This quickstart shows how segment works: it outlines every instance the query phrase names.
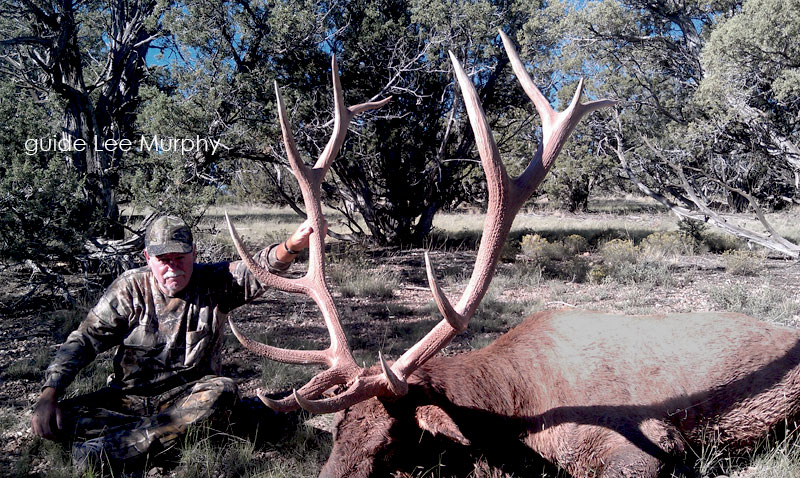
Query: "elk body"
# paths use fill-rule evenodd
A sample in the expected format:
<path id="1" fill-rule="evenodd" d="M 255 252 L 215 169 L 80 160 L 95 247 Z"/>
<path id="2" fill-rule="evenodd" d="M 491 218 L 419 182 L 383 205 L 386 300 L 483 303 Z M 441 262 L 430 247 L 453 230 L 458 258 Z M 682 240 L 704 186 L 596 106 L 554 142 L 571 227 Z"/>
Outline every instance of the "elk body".
<path id="1" fill-rule="evenodd" d="M 365 370 L 357 365 L 346 343 L 341 321 L 325 278 L 324 237 L 314 232 L 310 239 L 308 271 L 299 279 L 286 279 L 270 273 L 254 262 L 229 222 L 230 232 L 240 255 L 263 285 L 310 296 L 320 309 L 330 335 L 330 346 L 324 350 L 289 350 L 254 342 L 240 333 L 231 320 L 232 331 L 247 349 L 274 360 L 290 363 L 317 364 L 328 367 L 287 398 L 274 401 L 259 392 L 259 397 L 274 410 L 289 411 L 300 407 L 314 413 L 339 412 L 332 454 L 322 471 L 323 478 L 388 476 L 395 451 L 414 445 L 420 429 L 469 447 L 491 444 L 531 450 L 577 476 L 625 476 L 650 478 L 658 475 L 685 450 L 712 436 L 732 447 L 750 446 L 776 424 L 793 417 L 798 411 L 798 334 L 793 330 L 763 324 L 744 316 L 728 314 L 693 314 L 652 317 L 630 317 L 571 311 L 545 312 L 534 315 L 484 349 L 452 357 L 436 356 L 466 326 L 487 290 L 515 215 L 546 175 L 568 137 L 585 115 L 614 103 L 608 99 L 583 103 L 581 81 L 569 106 L 562 112 L 554 111 L 528 75 L 509 39 L 499 32 L 515 74 L 542 119 L 542 140 L 534 157 L 521 175 L 513 179 L 507 174 L 472 82 L 451 52 L 451 57 L 487 180 L 488 204 L 483 234 L 471 278 L 458 302 L 452 305 L 439 286 L 433 267 L 426 254 L 426 267 L 430 288 L 443 320 L 391 365 L 380 356 L 379 364 Z M 320 199 L 321 182 L 342 145 L 349 122 L 359 113 L 383 106 L 389 99 L 346 107 L 334 59 L 332 69 L 335 108 L 333 135 L 313 168 L 300 159 L 279 93 L 277 104 L 287 156 L 302 192 L 308 217 L 315 231 L 325 231 Z"/>
<path id="2" fill-rule="evenodd" d="M 337 414 L 332 453 L 321 474 L 324 478 L 384 476 L 401 461 L 394 457 L 406 448 L 415 447 L 422 430 L 467 446 L 483 444 L 488 454 L 498 434 L 503 432 L 576 477 L 621 476 L 650 478 L 669 473 L 691 448 L 696 453 L 713 440 L 727 451 L 751 447 L 767 436 L 770 430 L 791 420 L 800 412 L 800 334 L 796 329 L 766 324 L 742 315 L 728 313 L 678 314 L 658 316 L 628 316 L 568 310 L 538 312 L 482 350 L 429 360 L 409 378 L 409 394 L 393 400 L 372 398 Z"/>

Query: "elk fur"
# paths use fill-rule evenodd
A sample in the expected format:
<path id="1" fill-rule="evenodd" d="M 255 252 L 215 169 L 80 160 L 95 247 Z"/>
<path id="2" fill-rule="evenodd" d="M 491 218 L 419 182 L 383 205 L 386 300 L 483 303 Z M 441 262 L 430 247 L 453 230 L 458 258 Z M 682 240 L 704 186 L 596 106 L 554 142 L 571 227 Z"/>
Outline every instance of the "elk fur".
<path id="1" fill-rule="evenodd" d="M 460 355 L 433 358 L 410 376 L 408 396 L 391 399 L 372 398 L 338 414 L 333 451 L 321 474 L 323 478 L 376 476 L 381 460 L 388 460 L 394 447 L 416 445 L 396 442 L 393 433 L 413 420 L 418 428 L 468 446 L 482 435 L 494 434 L 493 426 L 515 433 L 524 445 L 576 477 L 656 477 L 668 472 L 691 449 L 697 450 L 711 439 L 730 452 L 752 447 L 778 425 L 792 422 L 800 409 L 800 333 L 792 328 L 770 324 L 736 313 L 699 313 L 629 316 L 570 310 L 538 312 L 485 348 Z M 484 422 L 479 430 L 469 422 L 479 416 Z"/>

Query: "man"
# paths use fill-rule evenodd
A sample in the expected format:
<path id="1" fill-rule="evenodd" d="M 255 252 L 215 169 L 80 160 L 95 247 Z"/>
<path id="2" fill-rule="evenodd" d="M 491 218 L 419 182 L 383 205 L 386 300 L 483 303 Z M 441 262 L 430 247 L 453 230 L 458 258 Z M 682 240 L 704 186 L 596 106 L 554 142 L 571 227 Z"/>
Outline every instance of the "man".
<path id="1" fill-rule="evenodd" d="M 233 379 L 221 376 L 221 353 L 226 316 L 231 310 L 256 298 L 264 290 L 242 261 L 213 264 L 194 264 L 197 254 L 191 230 L 178 218 L 164 215 L 152 223 L 145 235 L 146 267 L 128 271 L 115 280 L 78 328 L 63 343 L 46 373 L 46 380 L 32 417 L 32 433 L 48 439 L 72 441 L 73 463 L 78 470 L 101 460 L 123 464 L 170 446 L 194 423 L 212 418 L 234 403 L 239 395 Z M 59 397 L 81 369 L 102 352 L 118 345 L 113 362 L 114 373 L 108 378 L 108 386 L 96 392 L 59 402 Z M 299 252 L 307 247 L 313 228 L 304 223 L 284 242 L 267 247 L 253 258 L 274 272 L 285 271 Z"/>

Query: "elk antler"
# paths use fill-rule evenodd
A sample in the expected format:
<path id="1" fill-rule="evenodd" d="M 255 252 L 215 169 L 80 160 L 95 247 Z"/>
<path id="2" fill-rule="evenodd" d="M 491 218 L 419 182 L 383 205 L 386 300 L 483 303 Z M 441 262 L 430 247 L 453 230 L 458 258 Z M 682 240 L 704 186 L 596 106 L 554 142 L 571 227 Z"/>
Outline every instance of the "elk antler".
<path id="1" fill-rule="evenodd" d="M 263 285 L 289 292 L 305 294 L 313 299 L 322 313 L 331 338 L 330 346 L 324 350 L 287 350 L 255 342 L 242 335 L 231 319 L 229 322 L 233 333 L 245 347 L 256 353 L 277 361 L 289 363 L 326 365 L 330 368 L 317 375 L 291 397 L 278 401 L 271 400 L 259 392 L 259 397 L 269 406 L 277 410 L 288 411 L 297 408 L 303 397 L 317 397 L 333 384 L 345 383 L 362 370 L 355 362 L 348 348 L 339 317 L 325 280 L 324 269 L 324 237 L 319 232 L 324 230 L 324 219 L 321 208 L 321 183 L 331 164 L 341 148 L 350 121 L 360 113 L 381 107 L 390 101 L 391 97 L 375 102 L 365 103 L 349 107 L 345 105 L 335 57 L 332 57 L 332 79 L 334 94 L 334 126 L 330 139 L 313 168 L 306 166 L 302 160 L 296 146 L 277 83 L 275 85 L 279 119 L 289 162 L 300 186 L 306 208 L 308 220 L 315 232 L 311 235 L 309 243 L 309 263 L 307 273 L 299 279 L 289 279 L 273 274 L 255 262 L 242 243 L 227 214 L 228 227 L 237 251 L 252 272 Z"/>
<path id="2" fill-rule="evenodd" d="M 459 332 L 464 330 L 489 286 L 502 248 L 517 212 L 544 178 L 570 134 L 585 115 L 597 109 L 613 105 L 614 101 L 606 100 L 580 103 L 583 83 L 581 79 L 570 106 L 563 112 L 555 112 L 530 78 L 508 37 L 501 30 L 500 35 L 517 77 L 542 118 L 543 138 L 533 159 L 522 174 L 514 180 L 508 177 L 474 86 L 454 55 L 450 53 L 458 83 L 461 89 L 487 180 L 489 203 L 480 246 L 471 278 L 458 303 L 453 307 L 438 285 L 429 257 L 425 255 L 428 280 L 436 303 L 444 319 L 390 367 L 380 355 L 382 373 L 371 376 L 355 364 L 344 344 L 344 337 L 328 291 L 314 291 L 314 298 L 322 310 L 331 335 L 331 347 L 325 351 L 288 351 L 254 343 L 237 335 L 246 347 L 276 360 L 293 363 L 316 363 L 329 364 L 330 368 L 316 376 L 291 397 L 280 402 L 271 401 L 260 395 L 267 405 L 279 410 L 298 406 L 315 413 L 326 413 L 343 409 L 373 396 L 403 395 L 407 392 L 407 379 L 413 372 L 447 345 Z M 289 281 L 267 273 L 262 268 L 257 274 L 251 259 L 248 264 L 263 283 L 289 291 L 311 294 L 304 289 L 288 286 Z M 319 211 L 318 183 L 315 196 L 307 192 L 300 175 L 305 173 L 304 166 L 296 159 L 291 162 L 300 182 L 307 208 Z M 307 277 L 322 269 L 322 238 L 315 234 L 311 243 L 312 262 Z M 345 391 L 330 398 L 316 399 L 326 388 L 343 383 L 349 385 Z M 281 119 L 287 150 L 297 151 Z M 324 276 L 314 277 L 317 285 L 324 288 Z M 245 258 L 237 238 L 233 232 L 237 248 Z M 316 295 L 326 298 L 317 301 Z M 337 116 L 340 109 L 337 102 Z"/>

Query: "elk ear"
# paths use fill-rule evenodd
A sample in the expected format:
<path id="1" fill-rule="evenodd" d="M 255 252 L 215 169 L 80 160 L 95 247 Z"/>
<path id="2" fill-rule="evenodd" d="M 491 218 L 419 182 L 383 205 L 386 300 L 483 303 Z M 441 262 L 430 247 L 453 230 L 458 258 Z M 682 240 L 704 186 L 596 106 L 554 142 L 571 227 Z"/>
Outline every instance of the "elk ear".
<path id="1" fill-rule="evenodd" d="M 416 408 L 415 417 L 419 427 L 424 430 L 429 432 L 434 435 L 441 434 L 463 445 L 469 446 L 471 443 L 462 433 L 451 417 L 442 409 L 435 405 L 424 405 Z"/>

